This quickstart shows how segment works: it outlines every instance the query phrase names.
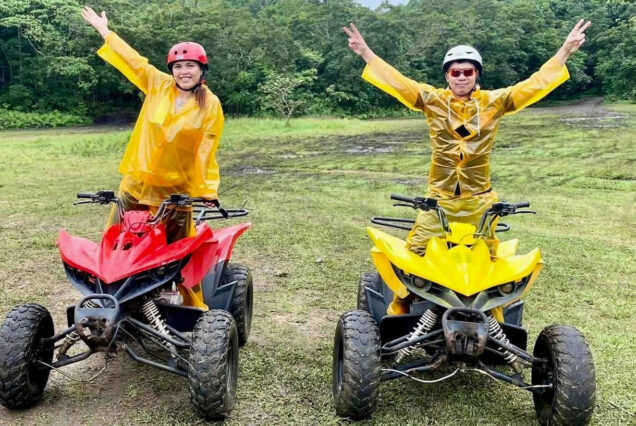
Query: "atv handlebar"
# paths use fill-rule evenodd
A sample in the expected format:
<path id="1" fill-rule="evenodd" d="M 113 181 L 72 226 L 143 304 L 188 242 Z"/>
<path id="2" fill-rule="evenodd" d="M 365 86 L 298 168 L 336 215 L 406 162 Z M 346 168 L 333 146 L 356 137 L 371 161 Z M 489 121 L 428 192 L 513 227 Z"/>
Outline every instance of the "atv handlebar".
<path id="1" fill-rule="evenodd" d="M 482 235 L 490 230 L 492 225 L 497 217 L 502 217 L 514 214 L 530 213 L 533 214 L 537 212 L 529 210 L 517 210 L 520 209 L 530 207 L 530 202 L 526 201 L 516 203 L 497 202 L 493 204 L 490 209 L 484 212 L 482 216 L 476 233 Z M 438 204 L 437 199 L 422 197 L 410 197 L 397 194 L 391 194 L 390 199 L 406 203 L 408 204 L 394 204 L 394 206 L 403 206 L 426 211 L 432 210 L 436 210 L 444 231 L 449 232 L 448 221 L 445 212 Z M 383 225 L 387 218 L 374 218 L 379 220 L 379 222 L 373 222 Z M 507 224 L 500 231 L 504 232 L 510 229 Z M 489 216 L 493 218 L 488 222 Z M 399 226 L 392 226 L 397 228 Z"/>
<path id="2" fill-rule="evenodd" d="M 225 209 L 220 206 L 220 202 L 216 199 L 211 200 L 200 197 L 191 197 L 185 194 L 172 194 L 160 204 L 155 214 L 149 222 L 149 224 L 158 223 L 169 210 L 169 207 L 175 207 L 180 208 L 189 207 L 193 207 L 193 212 L 197 213 L 198 215 L 195 221 L 197 225 L 205 220 L 222 219 L 245 216 L 249 213 L 247 209 Z M 122 203 L 115 195 L 114 191 L 101 190 L 94 192 L 77 192 L 77 198 L 82 199 L 87 199 L 87 201 L 79 201 L 74 203 L 75 205 L 79 204 L 96 203 L 102 204 L 116 203 L 118 208 L 120 218 L 123 218 L 124 211 Z M 205 204 L 212 203 L 217 209 L 212 209 Z"/>
<path id="3" fill-rule="evenodd" d="M 431 209 L 438 210 L 438 204 L 436 199 L 423 197 L 410 197 L 404 196 L 397 194 L 391 194 L 390 198 L 393 200 L 405 202 L 411 204 L 413 208 L 428 211 Z"/>

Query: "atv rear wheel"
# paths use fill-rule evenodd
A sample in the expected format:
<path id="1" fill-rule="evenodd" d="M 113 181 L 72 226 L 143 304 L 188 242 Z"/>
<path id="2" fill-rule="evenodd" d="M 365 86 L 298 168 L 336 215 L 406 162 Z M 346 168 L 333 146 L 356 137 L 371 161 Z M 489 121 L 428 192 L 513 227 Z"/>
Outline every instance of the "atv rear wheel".
<path id="1" fill-rule="evenodd" d="M 39 361 L 51 364 L 53 357 L 53 341 L 43 346 L 39 343 L 42 338 L 54 336 L 54 325 L 50 314 L 46 308 L 37 304 L 30 303 L 17 306 L 7 314 L 6 318 L 0 330 L 0 404 L 10 409 L 20 409 L 29 407 L 40 401 L 50 373 L 50 368 L 42 365 Z"/>
<path id="2" fill-rule="evenodd" d="M 224 284 L 235 281 L 237 282 L 232 300 L 231 300 L 229 309 L 235 320 L 238 333 L 238 338 L 239 346 L 243 346 L 247 341 L 251 328 L 253 309 L 253 281 L 251 273 L 248 267 L 244 265 L 236 263 L 230 263 L 225 268 L 222 279 Z"/>
<path id="3" fill-rule="evenodd" d="M 371 313 L 370 309 L 367 296 L 366 288 L 368 288 L 381 294 L 382 294 L 382 280 L 377 272 L 370 272 L 363 274 L 359 282 L 358 289 L 357 305 L 357 309 L 366 311 Z"/>
<path id="4" fill-rule="evenodd" d="M 190 399 L 196 414 L 207 420 L 216 420 L 225 418 L 234 405 L 236 392 L 238 373 L 238 335 L 234 319 L 228 312 L 221 310 L 210 310 L 200 316 L 193 330 L 190 350 L 188 376 Z"/>
<path id="5" fill-rule="evenodd" d="M 535 409 L 541 424 L 558 425 L 588 425 L 595 405 L 595 376 L 592 355 L 582 333 L 573 327 L 561 325 L 552 325 L 547 327 L 541 332 L 536 341 L 533 353 L 535 357 L 547 360 L 547 365 L 535 365 L 532 369 L 532 385 L 553 384 L 552 388 L 540 393 L 533 393 Z"/>
<path id="6" fill-rule="evenodd" d="M 374 410 L 379 392 L 381 365 L 380 354 L 381 350 L 379 329 L 376 322 L 369 312 L 355 309 L 342 315 L 337 326 L 334 343 L 333 362 L 333 392 L 336 411 L 339 416 L 350 418 L 355 420 L 368 418 Z"/>

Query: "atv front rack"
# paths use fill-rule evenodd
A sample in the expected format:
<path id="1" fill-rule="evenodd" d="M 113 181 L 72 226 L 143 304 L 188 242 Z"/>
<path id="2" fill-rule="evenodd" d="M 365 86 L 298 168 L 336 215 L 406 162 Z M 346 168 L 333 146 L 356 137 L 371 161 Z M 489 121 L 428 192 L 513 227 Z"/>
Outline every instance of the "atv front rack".
<path id="1" fill-rule="evenodd" d="M 210 220 L 229 219 L 239 217 L 247 216 L 250 212 L 246 209 L 241 208 L 239 209 L 224 209 L 218 208 L 212 209 L 204 205 L 198 204 L 193 204 L 193 212 L 196 217 L 195 222 L 197 226 L 204 221 Z"/>
<path id="2" fill-rule="evenodd" d="M 410 231 L 415 223 L 414 219 L 375 216 L 371 218 L 371 223 L 378 225 L 383 226 Z M 508 224 L 501 222 L 497 222 L 496 232 L 506 232 L 510 230 L 510 226 Z"/>

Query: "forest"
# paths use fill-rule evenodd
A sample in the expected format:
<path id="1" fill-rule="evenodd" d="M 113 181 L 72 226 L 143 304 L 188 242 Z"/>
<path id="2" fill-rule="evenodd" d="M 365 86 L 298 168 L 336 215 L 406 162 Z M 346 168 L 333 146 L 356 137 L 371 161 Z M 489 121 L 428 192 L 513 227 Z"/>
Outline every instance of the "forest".
<path id="1" fill-rule="evenodd" d="M 572 78 L 551 96 L 548 101 L 576 99 L 586 95 L 604 96 L 608 100 L 636 100 L 636 4 L 627 0 L 505 0 L 451 1 L 411 0 L 401 7 L 384 3 L 374 11 L 349 0 L 91 0 L 88 4 L 97 11 L 106 10 L 110 27 L 158 68 L 165 69 L 166 50 L 177 41 L 194 40 L 205 46 L 211 63 L 206 83 L 219 97 L 227 114 L 239 116 L 295 115 L 382 116 L 404 113 L 398 103 L 359 78 L 365 63 L 348 49 L 342 26 L 354 21 L 374 51 L 410 78 L 439 86 L 445 85 L 440 63 L 447 48 L 457 44 L 472 44 L 484 57 L 484 71 L 479 83 L 486 89 L 504 87 L 526 78 L 554 54 L 579 18 L 592 20 L 585 46 L 567 62 Z M 137 89 L 95 54 L 103 40 L 81 17 L 79 0 L 1 0 L 0 5 L 0 128 L 3 115 L 15 121 L 36 113 L 101 122 L 117 117 L 134 117 L 143 99 Z M 292 110 L 280 111 L 277 107 L 283 97 Z"/>

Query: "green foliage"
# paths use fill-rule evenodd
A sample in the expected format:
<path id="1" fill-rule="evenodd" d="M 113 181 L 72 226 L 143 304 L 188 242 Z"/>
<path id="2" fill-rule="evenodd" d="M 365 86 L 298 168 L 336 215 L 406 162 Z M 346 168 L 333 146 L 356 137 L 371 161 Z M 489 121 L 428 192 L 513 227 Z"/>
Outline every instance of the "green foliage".
<path id="1" fill-rule="evenodd" d="M 83 116 L 74 115 L 57 111 L 49 112 L 24 112 L 4 109 L 0 109 L 0 130 L 11 129 L 33 128 L 56 127 L 87 125 L 91 123 L 91 120 Z"/>
<path id="2" fill-rule="evenodd" d="M 260 98 L 264 109 L 270 109 L 274 111 L 289 124 L 289 119 L 301 108 L 311 101 L 312 97 L 310 92 L 302 89 L 315 80 L 316 76 L 316 70 L 313 69 L 291 75 L 281 75 L 273 72 L 269 75 L 264 83 L 260 85 L 259 90 L 262 95 Z"/>
<path id="3" fill-rule="evenodd" d="M 484 58 L 484 72 L 480 83 L 485 90 L 508 86 L 526 78 L 555 53 L 576 21 L 583 16 L 593 21 L 586 44 L 568 62 L 571 78 L 551 96 L 551 100 L 578 98 L 582 92 L 603 93 L 617 99 L 636 99 L 631 76 L 636 68 L 636 30 L 634 20 L 636 5 L 628 0 L 536 0 L 482 0 L 475 2 L 459 1 L 411 0 L 405 6 L 392 6 L 386 3 L 373 12 L 351 0 L 148 0 L 140 3 L 127 0 L 94 0 L 90 5 L 99 11 L 106 10 L 113 29 L 158 68 L 165 69 L 165 52 L 174 42 L 195 39 L 207 48 L 211 65 L 206 84 L 220 97 L 226 114 L 252 115 L 274 110 L 270 100 L 262 100 L 263 89 L 279 76 L 291 79 L 314 68 L 316 78 L 293 96 L 310 102 L 292 109 L 294 114 L 361 114 L 402 108 L 396 101 L 360 79 L 364 62 L 349 50 L 342 27 L 349 22 L 355 22 L 374 51 L 410 78 L 438 86 L 446 86 L 439 64 L 445 52 L 452 45 L 469 43 L 478 48 Z M 98 34 L 80 18 L 80 0 L 3 0 L 0 4 L 0 107 L 18 111 L 59 111 L 99 118 L 114 108 L 137 111 L 141 103 L 137 89 L 95 54 L 102 42 Z"/>

